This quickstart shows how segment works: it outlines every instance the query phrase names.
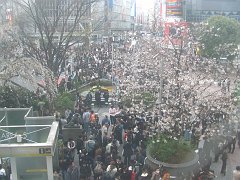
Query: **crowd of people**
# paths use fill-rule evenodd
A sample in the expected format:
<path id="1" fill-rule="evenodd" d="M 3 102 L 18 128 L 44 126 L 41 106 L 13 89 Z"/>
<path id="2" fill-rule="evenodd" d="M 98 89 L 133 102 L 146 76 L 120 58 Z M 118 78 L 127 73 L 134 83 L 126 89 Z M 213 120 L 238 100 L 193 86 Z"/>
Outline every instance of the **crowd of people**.
<path id="1" fill-rule="evenodd" d="M 147 141 L 159 130 L 154 126 L 156 122 L 153 117 L 146 114 L 130 113 L 118 108 L 111 106 L 109 110 L 110 118 L 107 114 L 102 119 L 98 119 L 92 110 L 85 111 L 82 116 L 84 133 L 75 139 L 70 139 L 65 143 L 64 152 L 64 158 L 60 162 L 60 167 L 62 175 L 66 180 L 79 179 L 91 179 L 89 178 L 109 180 L 114 179 L 125 179 L 134 180 L 136 179 L 157 180 L 161 177 L 163 179 L 169 179 L 170 175 L 164 168 L 153 169 L 149 166 L 145 164 Z M 221 172 L 224 176 L 226 172 L 226 164 L 228 157 L 228 153 L 234 153 L 236 141 L 237 141 L 240 149 L 240 132 L 238 132 L 237 136 L 227 135 L 221 135 L 217 131 L 211 135 L 209 131 L 203 135 L 200 133 L 198 138 L 191 137 L 189 140 L 194 144 L 198 145 L 199 157 L 199 163 L 198 165 L 191 174 L 181 174 L 175 175 L 175 179 L 198 179 L 200 175 L 200 172 L 210 170 L 211 164 L 213 162 L 218 162 L 221 157 L 222 165 Z M 73 164 L 75 163 L 77 158 L 79 164 Z M 228 131 L 233 130 L 230 126 Z M 203 173 L 202 175 L 207 175 Z"/>
<path id="2" fill-rule="evenodd" d="M 84 82 L 105 76 L 113 80 L 119 92 L 112 93 L 119 102 L 113 102 L 107 115 L 100 119 L 91 108 L 92 95 L 88 94 L 84 101 L 78 93 L 73 114 L 66 111 L 65 115 L 67 119 L 83 127 L 83 134 L 65 143 L 64 150 L 64 157 L 60 162 L 62 177 L 67 180 L 78 179 L 101 179 L 105 180 L 112 179 L 147 180 L 170 179 L 171 174 L 163 167 L 153 169 L 145 163 L 147 142 L 152 137 L 159 133 L 166 134 L 178 139 L 183 137 L 197 147 L 199 156 L 199 165 L 190 173 L 173 174 L 176 179 L 197 179 L 201 176 L 207 176 L 201 171 L 210 171 L 212 162 L 218 162 L 220 157 L 222 161 L 221 173 L 225 176 L 228 157 L 228 153 L 234 153 L 236 141 L 240 147 L 240 133 L 236 131 L 240 126 L 231 122 L 232 118 L 230 113 L 234 108 L 232 98 L 231 82 L 226 72 L 218 74 L 217 66 L 223 67 L 211 60 L 203 59 L 193 54 L 186 47 L 180 57 L 177 51 L 173 50 L 166 51 L 161 48 L 157 54 L 153 46 L 154 42 L 149 44 L 138 38 L 138 42 L 133 49 L 122 52 L 116 51 L 114 61 L 110 64 L 111 54 L 102 47 L 94 47 L 92 52 L 79 58 L 76 62 L 78 63 L 73 73 L 70 68 L 68 73 L 74 74 Z M 153 108 L 148 109 L 143 101 L 135 104 L 134 97 L 143 92 L 153 93 L 156 99 L 160 97 L 160 104 L 156 104 Z M 123 105 L 126 97 L 132 98 L 131 106 L 127 108 Z M 78 153 L 78 165 L 73 163 Z M 74 113 L 79 114 L 75 118 Z"/>
<path id="3" fill-rule="evenodd" d="M 59 88 L 65 89 L 69 91 L 75 88 L 76 88 L 76 84 L 79 85 L 85 84 L 102 78 L 109 79 L 111 76 L 112 71 L 111 67 L 112 67 L 111 63 L 112 51 L 111 45 L 105 43 L 101 45 L 92 45 L 89 51 L 88 52 L 84 52 L 77 50 L 76 50 L 71 54 L 69 54 L 65 64 L 61 64 L 63 65 L 59 68 L 59 74 L 63 74 L 64 75 L 59 77 L 67 77 L 65 82 L 65 78 L 60 78 L 58 84 L 59 82 Z"/>

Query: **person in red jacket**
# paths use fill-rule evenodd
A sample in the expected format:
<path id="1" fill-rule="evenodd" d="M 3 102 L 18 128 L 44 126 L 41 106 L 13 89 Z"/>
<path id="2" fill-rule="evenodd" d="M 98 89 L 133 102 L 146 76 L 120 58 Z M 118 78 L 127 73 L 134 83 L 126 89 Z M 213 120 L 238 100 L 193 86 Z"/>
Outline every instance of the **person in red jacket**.
<path id="1" fill-rule="evenodd" d="M 132 168 L 132 166 L 128 166 L 130 167 L 128 168 L 131 173 L 131 180 L 135 180 L 136 178 L 136 173 L 135 169 Z"/>

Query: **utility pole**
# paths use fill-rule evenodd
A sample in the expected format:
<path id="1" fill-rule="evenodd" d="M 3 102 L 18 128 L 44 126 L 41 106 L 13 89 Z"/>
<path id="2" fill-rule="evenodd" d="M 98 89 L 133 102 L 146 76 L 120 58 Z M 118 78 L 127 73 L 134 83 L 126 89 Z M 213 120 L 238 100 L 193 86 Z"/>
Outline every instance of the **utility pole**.
<path id="1" fill-rule="evenodd" d="M 109 30 L 108 32 L 109 26 L 109 13 L 108 0 L 104 0 L 104 35 L 107 36 L 109 35 Z"/>
<path id="2" fill-rule="evenodd" d="M 164 64 L 162 57 L 160 59 L 159 55 L 160 55 L 159 53 L 152 58 L 157 60 L 158 62 L 159 60 L 159 70 L 160 80 L 160 84 L 158 90 L 158 98 L 156 103 L 156 107 L 158 104 L 159 111 L 159 115 L 160 117 L 161 107 L 162 102 L 163 86 L 163 71 L 164 73 L 163 66 L 163 62 Z"/>
<path id="3" fill-rule="evenodd" d="M 161 57 L 160 62 L 159 72 L 160 70 L 159 74 L 160 72 L 160 81 L 159 94 L 159 98 L 158 96 L 159 100 L 159 110 L 160 110 L 162 102 L 163 87 L 163 60 Z"/>
<path id="4" fill-rule="evenodd" d="M 187 21 L 187 4 L 186 0 L 185 0 L 181 3 L 183 3 L 182 7 L 183 6 L 184 20 Z"/>
<path id="5" fill-rule="evenodd" d="M 114 46 L 113 48 L 114 41 L 114 37 L 112 37 L 111 40 L 111 46 L 112 56 L 111 61 L 112 67 L 111 72 L 112 70 L 112 85 L 114 82 L 113 72 L 114 60 Z"/>

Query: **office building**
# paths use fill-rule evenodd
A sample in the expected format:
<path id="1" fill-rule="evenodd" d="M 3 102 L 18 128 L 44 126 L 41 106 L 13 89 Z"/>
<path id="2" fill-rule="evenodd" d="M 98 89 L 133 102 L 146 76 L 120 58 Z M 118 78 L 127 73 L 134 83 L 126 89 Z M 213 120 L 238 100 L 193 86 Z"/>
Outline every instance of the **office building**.
<path id="1" fill-rule="evenodd" d="M 94 35 L 94 40 L 99 40 L 105 37 L 111 36 L 113 35 L 120 38 L 126 34 L 127 32 L 132 30 L 133 26 L 133 19 L 131 15 L 133 6 L 135 5 L 134 0 L 101 0 L 101 1 L 94 4 L 93 3 L 91 18 L 92 16 L 92 26 L 94 30 L 93 37 Z"/>
<path id="2" fill-rule="evenodd" d="M 186 11 L 186 20 L 192 22 L 200 22 L 207 19 L 208 17 L 216 15 L 221 15 L 226 16 L 237 19 L 239 22 L 240 20 L 240 0 L 186 0 L 186 7 L 185 5 Z"/>
<path id="3" fill-rule="evenodd" d="M 164 23 L 166 21 L 185 20 L 189 22 L 200 22 L 206 20 L 208 17 L 216 15 L 220 15 L 227 16 L 233 18 L 234 18 L 240 21 L 240 0 L 160 0 L 160 9 L 161 19 Z"/>

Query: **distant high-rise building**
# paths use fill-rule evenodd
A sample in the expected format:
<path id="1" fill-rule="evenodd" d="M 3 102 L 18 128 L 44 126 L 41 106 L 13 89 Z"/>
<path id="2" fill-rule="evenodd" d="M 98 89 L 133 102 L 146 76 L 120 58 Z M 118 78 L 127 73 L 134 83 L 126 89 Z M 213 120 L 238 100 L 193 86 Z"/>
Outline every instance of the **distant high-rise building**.
<path id="1" fill-rule="evenodd" d="M 233 18 L 234 18 L 240 21 L 240 0 L 160 0 L 160 10 L 161 18 L 163 21 L 167 21 L 172 19 L 177 20 L 175 19 L 185 20 L 191 22 L 198 22 L 206 20 L 209 17 L 215 15 L 220 15 L 227 16 Z"/>
<path id="2" fill-rule="evenodd" d="M 90 0 L 77 0 L 79 1 L 73 0 L 61 0 L 63 1 L 55 0 L 35 0 L 35 4 L 40 10 L 39 9 L 40 14 L 43 13 L 46 18 L 50 21 L 52 20 L 53 21 L 57 22 L 58 28 L 57 26 L 58 31 L 62 31 L 63 30 L 66 32 L 71 31 L 71 28 L 75 26 L 75 31 L 81 31 L 85 28 L 89 26 L 90 22 L 91 12 L 91 5 Z M 59 20 L 55 19 L 59 18 Z M 77 25 L 76 23 L 77 20 Z"/>
<path id="3" fill-rule="evenodd" d="M 185 0 L 186 2 L 186 7 L 185 5 L 186 11 L 186 20 L 192 22 L 199 22 L 204 20 L 211 16 L 218 15 L 228 16 L 229 17 L 234 18 L 240 21 L 240 0 Z"/>
<path id="4" fill-rule="evenodd" d="M 131 15 L 134 14 L 134 0 L 101 0 L 98 2 L 96 2 L 93 6 L 92 10 L 93 28 L 95 28 L 95 39 L 100 39 L 104 36 L 110 36 L 114 35 L 119 37 L 123 35 L 126 32 L 131 30 L 132 26 Z"/>
<path id="5" fill-rule="evenodd" d="M 0 24 L 4 25 L 9 24 L 12 22 L 13 18 L 13 4 L 12 0 L 3 0 L 1 1 L 0 2 Z"/>

